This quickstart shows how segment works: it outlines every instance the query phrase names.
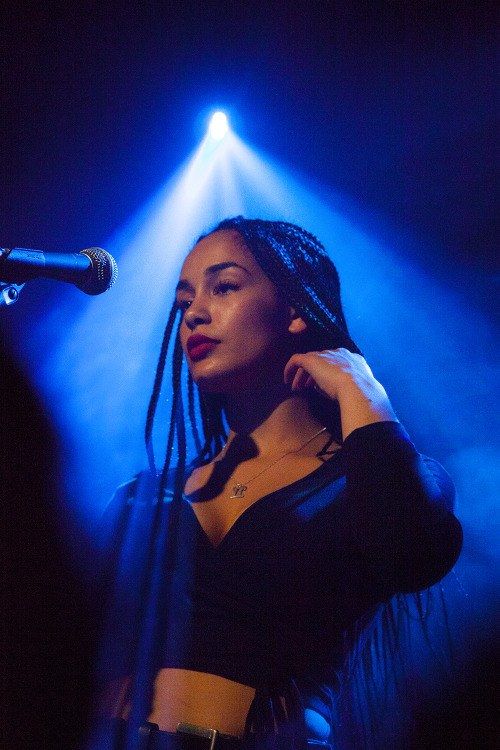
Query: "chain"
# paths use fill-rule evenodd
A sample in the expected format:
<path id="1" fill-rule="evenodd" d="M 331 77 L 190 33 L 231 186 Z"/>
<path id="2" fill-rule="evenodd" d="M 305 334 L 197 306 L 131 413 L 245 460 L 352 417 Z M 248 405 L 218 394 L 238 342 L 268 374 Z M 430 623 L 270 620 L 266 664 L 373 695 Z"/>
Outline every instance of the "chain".
<path id="1" fill-rule="evenodd" d="M 234 486 L 230 499 L 237 499 L 244 498 L 244 494 L 247 489 L 247 485 L 274 466 L 289 454 L 298 453 L 318 436 L 327 430 L 325 426 L 318 431 L 298 448 L 287 451 L 274 460 L 262 470 L 245 481 L 246 483 L 237 482 Z M 223 450 L 221 457 L 218 461 L 222 460 L 225 456 L 229 445 L 227 442 Z"/>

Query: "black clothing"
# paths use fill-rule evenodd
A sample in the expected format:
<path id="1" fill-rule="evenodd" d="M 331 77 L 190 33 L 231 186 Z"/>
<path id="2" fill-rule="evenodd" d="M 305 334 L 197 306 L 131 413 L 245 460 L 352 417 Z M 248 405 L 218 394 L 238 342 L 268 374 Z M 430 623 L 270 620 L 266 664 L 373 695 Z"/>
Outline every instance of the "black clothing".
<path id="1" fill-rule="evenodd" d="M 436 462 L 419 454 L 398 422 L 380 422 L 354 430 L 337 453 L 309 475 L 258 500 L 241 515 L 217 547 L 210 542 L 185 497 L 181 502 L 176 546 L 177 556 L 170 573 L 172 588 L 158 667 L 174 667 L 216 674 L 250 686 L 279 685 L 293 679 L 301 692 L 305 706 L 313 708 L 330 720 L 331 695 L 346 652 L 344 634 L 397 592 L 410 592 L 426 588 L 444 576 L 456 562 L 462 543 L 461 526 L 452 514 L 453 484 L 443 468 Z M 122 601 L 119 620 L 122 636 L 126 631 L 125 609 L 137 603 L 133 594 L 134 568 L 141 553 L 141 536 L 149 529 L 147 517 L 151 514 L 151 478 L 144 474 L 120 488 L 116 500 L 138 524 L 139 534 L 122 557 L 118 572 L 122 580 L 117 591 Z M 170 508 L 172 493 L 167 490 L 164 508 Z"/>

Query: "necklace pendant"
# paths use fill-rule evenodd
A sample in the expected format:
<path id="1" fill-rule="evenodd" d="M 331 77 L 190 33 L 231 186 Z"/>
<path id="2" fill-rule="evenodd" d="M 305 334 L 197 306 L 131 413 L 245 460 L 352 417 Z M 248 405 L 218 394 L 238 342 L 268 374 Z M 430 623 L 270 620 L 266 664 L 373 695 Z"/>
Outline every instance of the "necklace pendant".
<path id="1" fill-rule="evenodd" d="M 243 498 L 244 496 L 245 491 L 247 490 L 247 486 L 241 483 L 237 483 L 233 488 L 233 494 L 230 495 L 230 499 L 236 499 Z"/>

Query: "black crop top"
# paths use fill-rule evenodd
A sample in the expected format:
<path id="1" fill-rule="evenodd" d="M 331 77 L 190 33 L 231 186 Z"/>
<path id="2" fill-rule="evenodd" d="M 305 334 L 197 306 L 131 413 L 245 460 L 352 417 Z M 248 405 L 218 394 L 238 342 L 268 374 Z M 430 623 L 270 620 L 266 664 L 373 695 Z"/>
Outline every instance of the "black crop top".
<path id="1" fill-rule="evenodd" d="M 330 719 L 329 694 L 344 655 L 342 647 L 344 633 L 397 592 L 411 592 L 428 587 L 444 576 L 456 562 L 463 540 L 460 525 L 451 512 L 454 492 L 450 478 L 438 463 L 419 454 L 398 422 L 379 422 L 354 430 L 334 456 L 304 478 L 263 497 L 244 511 L 217 547 L 209 541 L 188 501 L 183 498 L 179 518 L 176 561 L 173 566 L 171 600 L 159 666 L 182 668 L 215 674 L 253 687 L 293 678 L 304 696 L 304 703 Z M 140 544 L 135 553 L 121 554 L 121 602 L 117 627 L 122 636 L 127 632 L 127 612 L 134 610 L 134 568 L 141 553 Z M 138 522 L 140 540 L 153 506 L 146 501 L 140 489 L 141 476 L 119 489 L 116 499 Z M 112 650 L 121 648 L 115 633 Z M 167 507 L 173 493 L 166 490 Z M 121 661 L 115 653 L 115 666 Z"/>

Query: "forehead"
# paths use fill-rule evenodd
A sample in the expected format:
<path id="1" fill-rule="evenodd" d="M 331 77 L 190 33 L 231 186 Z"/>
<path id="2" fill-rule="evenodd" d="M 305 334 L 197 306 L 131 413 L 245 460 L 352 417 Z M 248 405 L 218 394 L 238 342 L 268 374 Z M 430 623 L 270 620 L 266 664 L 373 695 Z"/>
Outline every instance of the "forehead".
<path id="1" fill-rule="evenodd" d="M 197 243 L 185 259 L 181 271 L 181 278 L 193 274 L 202 273 L 210 266 L 227 262 L 233 262 L 243 266 L 253 274 L 263 274 L 250 250 L 246 247 L 240 235 L 235 230 L 221 230 L 209 234 Z"/>

